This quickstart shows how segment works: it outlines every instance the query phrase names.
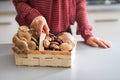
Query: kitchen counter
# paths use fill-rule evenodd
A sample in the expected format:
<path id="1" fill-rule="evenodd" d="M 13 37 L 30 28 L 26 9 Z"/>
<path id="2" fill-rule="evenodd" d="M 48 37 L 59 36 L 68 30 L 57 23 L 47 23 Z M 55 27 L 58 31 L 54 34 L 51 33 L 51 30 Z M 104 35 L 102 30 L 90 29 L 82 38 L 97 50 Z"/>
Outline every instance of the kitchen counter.
<path id="1" fill-rule="evenodd" d="M 112 45 L 112 48 L 107 49 L 99 48 L 94 48 L 89 46 L 85 44 L 81 41 L 78 41 L 77 45 L 76 52 L 72 57 L 73 58 L 72 63 L 72 67 L 70 68 L 66 68 L 48 67 L 36 67 L 20 66 L 16 66 L 15 63 L 14 56 L 11 48 L 14 46 L 11 44 L 0 44 L 0 80 L 120 80 L 120 49 L 119 51 L 120 45 L 120 39 L 115 41 L 112 40 L 110 41 Z"/>

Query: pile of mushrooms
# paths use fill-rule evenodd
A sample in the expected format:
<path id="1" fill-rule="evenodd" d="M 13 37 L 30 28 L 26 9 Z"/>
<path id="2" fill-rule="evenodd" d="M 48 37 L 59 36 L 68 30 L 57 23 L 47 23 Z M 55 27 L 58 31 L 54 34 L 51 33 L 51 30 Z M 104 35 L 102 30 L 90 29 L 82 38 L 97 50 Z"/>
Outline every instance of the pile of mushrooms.
<path id="1" fill-rule="evenodd" d="M 26 26 L 20 26 L 17 33 L 13 36 L 13 42 L 14 44 L 13 51 L 19 54 L 20 53 L 27 53 L 27 51 L 32 50 L 38 50 L 39 44 L 39 38 L 36 34 L 36 31 L 34 29 L 30 28 L 29 28 Z M 45 49 L 46 50 L 50 50 L 65 51 L 71 51 L 75 46 L 74 38 L 73 37 L 70 33 L 66 32 L 61 32 L 63 33 L 60 33 L 57 35 L 56 36 L 53 34 L 46 35 L 45 39 L 43 41 L 43 45 Z"/>
<path id="2" fill-rule="evenodd" d="M 28 50 L 37 50 L 38 48 L 38 40 L 34 37 L 33 37 L 31 32 L 29 28 L 26 26 L 20 26 L 17 33 L 14 35 L 13 40 L 12 40 L 15 46 L 14 45 L 13 50 L 17 53 L 27 53 Z"/>
<path id="3" fill-rule="evenodd" d="M 43 42 L 44 48 L 47 50 L 52 50 L 65 51 L 71 51 L 75 46 L 75 42 L 73 37 L 70 33 L 66 32 L 61 32 L 63 33 L 59 33 L 59 34 L 55 36 L 54 34 L 49 34 L 49 36 L 46 36 L 46 37 Z"/>

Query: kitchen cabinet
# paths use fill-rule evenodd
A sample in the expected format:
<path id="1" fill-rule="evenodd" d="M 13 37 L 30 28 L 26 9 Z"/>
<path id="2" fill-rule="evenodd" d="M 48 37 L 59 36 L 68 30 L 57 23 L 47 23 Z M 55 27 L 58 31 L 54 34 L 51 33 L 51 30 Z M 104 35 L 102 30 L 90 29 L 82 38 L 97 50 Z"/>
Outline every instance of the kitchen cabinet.
<path id="1" fill-rule="evenodd" d="M 89 23 L 93 25 L 94 26 L 112 26 L 119 25 L 120 23 L 120 15 L 119 17 L 120 11 L 95 11 L 93 12 L 88 12 L 88 19 Z"/>
<path id="2" fill-rule="evenodd" d="M 18 28 L 18 25 L 16 21 L 15 20 L 16 13 L 0 13 L 0 44 L 7 43 L 12 43 L 12 38 L 16 32 Z"/>
<path id="3" fill-rule="evenodd" d="M 97 10 L 99 11 L 88 11 L 87 16 L 88 14 L 88 20 L 89 24 L 93 26 L 93 33 L 97 36 L 107 38 L 111 37 L 110 33 L 111 35 L 111 33 L 115 35 L 118 35 L 118 33 L 116 33 L 120 31 L 116 28 L 119 27 L 120 27 L 120 17 L 119 13 L 120 15 L 120 10 L 114 10 L 106 11 L 108 10 L 104 11 L 100 10 L 101 11 Z M 106 34 L 107 34 L 107 36 L 103 36 Z"/>

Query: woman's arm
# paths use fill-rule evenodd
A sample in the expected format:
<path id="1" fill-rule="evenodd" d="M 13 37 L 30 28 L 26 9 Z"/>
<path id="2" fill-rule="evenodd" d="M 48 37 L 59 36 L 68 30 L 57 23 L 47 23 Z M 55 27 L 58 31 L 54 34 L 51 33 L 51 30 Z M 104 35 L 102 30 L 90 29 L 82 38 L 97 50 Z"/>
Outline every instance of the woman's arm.
<path id="1" fill-rule="evenodd" d="M 19 24 L 22 25 L 30 25 L 34 18 L 41 15 L 39 11 L 33 8 L 28 4 L 28 0 L 13 0 L 13 2 L 17 12 L 17 18 L 16 18 Z"/>
<path id="2" fill-rule="evenodd" d="M 75 0 L 77 1 L 76 4 L 76 20 L 78 24 L 77 29 L 77 34 L 81 34 L 81 35 L 84 39 L 85 41 L 90 37 L 94 35 L 91 33 L 92 28 L 88 23 L 87 18 L 86 5 L 86 0 Z"/>
<path id="3" fill-rule="evenodd" d="M 17 17 L 16 18 L 17 22 L 21 25 L 25 25 L 33 27 L 37 32 L 38 34 L 38 36 L 40 36 L 43 30 L 44 30 L 44 31 L 48 36 L 49 32 L 49 28 L 45 19 L 43 16 L 41 16 L 40 12 L 34 8 L 33 8 L 29 5 L 28 0 L 13 0 L 13 2 L 15 6 L 17 13 Z"/>
<path id="4" fill-rule="evenodd" d="M 111 47 L 110 43 L 109 43 L 106 41 L 96 37 L 95 38 L 91 32 L 92 28 L 89 24 L 88 26 L 87 16 L 86 9 L 86 0 L 77 0 L 77 4 L 76 8 L 77 6 L 76 11 L 77 11 L 76 14 L 76 19 L 78 23 L 77 32 L 78 34 L 82 34 L 81 35 L 85 40 L 88 45 L 95 47 L 100 47 L 98 46 L 105 48 L 110 48 Z"/>

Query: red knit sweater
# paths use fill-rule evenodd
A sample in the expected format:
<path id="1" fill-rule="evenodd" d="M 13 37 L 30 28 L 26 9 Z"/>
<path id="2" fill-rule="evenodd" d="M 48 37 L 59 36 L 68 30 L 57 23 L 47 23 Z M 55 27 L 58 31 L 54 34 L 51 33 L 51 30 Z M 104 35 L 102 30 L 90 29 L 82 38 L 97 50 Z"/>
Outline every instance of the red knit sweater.
<path id="1" fill-rule="evenodd" d="M 93 28 L 89 25 L 88 25 L 86 13 L 86 1 L 84 0 L 13 0 L 13 2 L 15 6 L 17 13 L 16 19 L 20 26 L 21 25 L 25 25 L 29 26 L 34 18 L 41 15 L 45 17 L 47 21 L 48 25 L 50 29 L 50 32 L 55 34 L 60 32 L 63 31 L 67 30 L 70 26 L 72 24 L 76 21 L 78 23 L 77 30 L 77 34 L 81 34 L 81 35 L 86 41 L 91 35 L 92 37 L 91 29 Z"/>

